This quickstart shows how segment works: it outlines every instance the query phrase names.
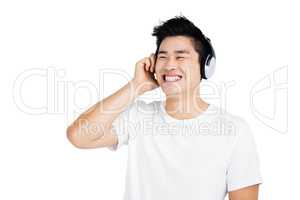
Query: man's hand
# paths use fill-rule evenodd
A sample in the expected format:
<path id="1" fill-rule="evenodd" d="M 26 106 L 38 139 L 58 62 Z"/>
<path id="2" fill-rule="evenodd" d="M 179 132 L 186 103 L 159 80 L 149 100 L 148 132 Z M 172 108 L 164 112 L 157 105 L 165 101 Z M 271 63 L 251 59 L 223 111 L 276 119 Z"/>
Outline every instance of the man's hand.
<path id="1" fill-rule="evenodd" d="M 135 74 L 133 80 L 135 82 L 139 94 L 143 94 L 144 92 L 149 91 L 155 89 L 159 87 L 159 85 L 154 75 L 155 71 L 155 56 L 156 55 L 152 54 L 148 57 L 146 57 L 138 61 L 135 66 Z"/>

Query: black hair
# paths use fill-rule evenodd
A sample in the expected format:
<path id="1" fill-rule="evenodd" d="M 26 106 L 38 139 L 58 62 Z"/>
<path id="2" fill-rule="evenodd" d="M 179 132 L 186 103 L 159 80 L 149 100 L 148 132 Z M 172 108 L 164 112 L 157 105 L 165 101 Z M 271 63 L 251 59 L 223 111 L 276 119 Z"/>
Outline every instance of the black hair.
<path id="1" fill-rule="evenodd" d="M 180 15 L 182 16 L 175 16 L 175 17 L 163 22 L 159 25 L 154 27 L 153 31 L 152 36 L 156 36 L 156 42 L 157 48 L 155 53 L 156 59 L 161 42 L 167 37 L 172 36 L 186 36 L 191 38 L 193 46 L 196 52 L 198 53 L 199 57 L 200 70 L 201 78 L 208 79 L 205 77 L 204 68 L 206 59 L 208 55 L 214 55 L 213 49 L 210 43 L 210 39 L 205 36 L 204 35 L 200 29 L 184 16 Z"/>

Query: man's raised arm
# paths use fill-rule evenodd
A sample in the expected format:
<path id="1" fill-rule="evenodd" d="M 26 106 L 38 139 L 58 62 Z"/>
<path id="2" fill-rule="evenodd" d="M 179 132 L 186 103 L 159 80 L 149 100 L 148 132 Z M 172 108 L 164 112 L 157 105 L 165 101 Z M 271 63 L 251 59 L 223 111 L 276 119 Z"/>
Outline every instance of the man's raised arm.
<path id="1" fill-rule="evenodd" d="M 134 102 L 135 98 L 147 91 L 157 88 L 158 84 L 154 78 L 153 73 L 152 75 L 149 68 L 154 67 L 154 56 L 152 55 L 141 60 L 136 64 L 135 71 L 135 75 L 133 79 L 120 89 L 111 95 L 105 98 L 101 101 L 97 103 L 90 108 L 79 116 L 67 129 L 67 137 L 72 144 L 77 147 L 85 149 L 89 148 L 93 148 L 108 147 L 116 144 L 118 139 L 112 128 L 112 124 L 115 119 L 124 111 L 127 106 Z"/>

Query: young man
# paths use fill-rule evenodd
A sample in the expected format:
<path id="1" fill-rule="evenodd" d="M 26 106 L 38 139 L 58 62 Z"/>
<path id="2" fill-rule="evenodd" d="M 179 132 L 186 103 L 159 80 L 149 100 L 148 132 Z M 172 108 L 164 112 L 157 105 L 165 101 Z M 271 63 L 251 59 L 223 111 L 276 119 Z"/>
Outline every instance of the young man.
<path id="1" fill-rule="evenodd" d="M 254 140 L 251 130 L 248 124 L 243 118 L 229 113 L 224 110 L 201 99 L 199 92 L 199 85 L 202 78 L 207 78 L 205 67 L 207 56 L 212 55 L 212 49 L 210 49 L 209 41 L 194 24 L 184 17 L 180 16 L 173 18 L 154 28 L 153 35 L 157 37 L 157 48 L 156 53 L 137 62 L 133 79 L 115 93 L 99 102 L 84 113 L 68 128 L 67 135 L 71 143 L 80 148 L 88 148 L 107 147 L 112 150 L 118 150 L 123 144 L 128 144 L 128 161 L 124 200 L 184 200 L 223 200 L 228 192 L 230 200 L 258 200 L 258 188 L 262 180 L 259 169 L 259 163 Z M 147 103 L 141 100 L 136 100 L 139 95 L 159 87 L 166 94 L 166 100 Z M 92 129 L 87 127 L 99 127 Z"/>

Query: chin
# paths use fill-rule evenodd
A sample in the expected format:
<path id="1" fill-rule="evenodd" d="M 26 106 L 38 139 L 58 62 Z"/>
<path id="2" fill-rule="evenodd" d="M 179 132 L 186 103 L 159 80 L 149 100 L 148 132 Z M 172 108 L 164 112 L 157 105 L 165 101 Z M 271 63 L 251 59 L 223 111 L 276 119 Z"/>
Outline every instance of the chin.
<path id="1" fill-rule="evenodd" d="M 166 96 L 167 95 L 177 95 L 181 94 L 183 90 L 180 88 L 175 87 L 171 88 L 172 87 L 164 88 L 162 86 L 162 89 Z"/>

